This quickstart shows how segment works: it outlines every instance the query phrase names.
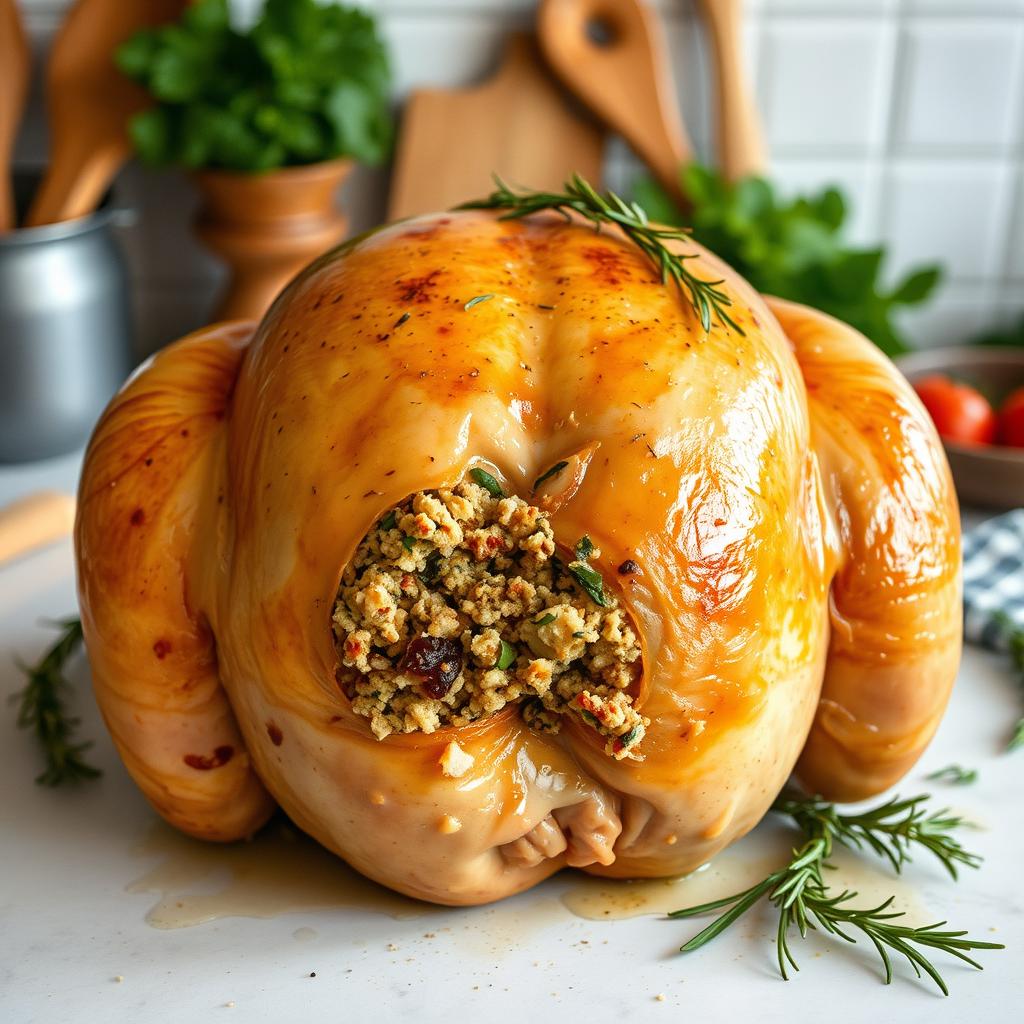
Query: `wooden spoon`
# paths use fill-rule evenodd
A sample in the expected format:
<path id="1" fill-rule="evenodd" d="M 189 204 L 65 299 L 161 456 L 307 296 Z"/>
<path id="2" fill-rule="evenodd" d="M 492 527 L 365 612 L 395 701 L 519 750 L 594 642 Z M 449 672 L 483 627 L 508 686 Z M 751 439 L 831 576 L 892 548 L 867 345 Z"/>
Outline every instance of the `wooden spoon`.
<path id="1" fill-rule="evenodd" d="M 693 147 L 685 131 L 675 94 L 663 33 L 653 13 L 638 0 L 543 0 L 538 11 L 538 34 L 543 54 L 560 79 L 615 132 L 621 134 L 666 190 L 679 204 L 688 205 L 680 189 L 679 169 L 693 158 Z"/>
<path id="2" fill-rule="evenodd" d="M 717 141 L 720 166 L 727 179 L 734 180 L 766 171 L 767 160 L 758 114 L 747 82 L 742 53 L 742 0 L 699 0 L 709 29 L 714 58 L 717 98 Z"/>
<path id="3" fill-rule="evenodd" d="M 15 0 L 0 0 L 0 234 L 15 227 L 15 210 L 9 170 L 14 142 L 28 90 L 30 73 L 30 53 Z"/>
<path id="4" fill-rule="evenodd" d="M 35 549 L 57 542 L 70 534 L 74 523 L 76 503 L 72 495 L 51 491 L 41 491 L 29 495 L 0 508 L 0 566 Z"/>
<path id="5" fill-rule="evenodd" d="M 113 58 L 118 46 L 140 29 L 176 19 L 188 4 L 188 0 L 78 0 L 58 32 L 48 62 L 47 75 L 50 133 L 50 165 L 27 216 L 26 225 L 35 226 L 82 217 L 94 210 L 132 148 L 126 129 L 129 118 L 150 103 L 146 93 L 119 72 Z"/>

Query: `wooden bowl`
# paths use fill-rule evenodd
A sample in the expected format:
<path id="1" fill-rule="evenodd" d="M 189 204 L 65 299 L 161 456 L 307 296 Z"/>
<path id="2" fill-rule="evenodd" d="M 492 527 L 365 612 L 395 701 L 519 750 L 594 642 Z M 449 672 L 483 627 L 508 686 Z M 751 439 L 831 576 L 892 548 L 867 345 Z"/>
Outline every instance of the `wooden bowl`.
<path id="1" fill-rule="evenodd" d="M 976 387 L 997 409 L 1009 392 L 1024 385 L 1024 349 L 972 346 L 929 349 L 908 354 L 897 359 L 895 363 L 911 383 L 931 374 L 942 374 Z M 942 439 L 962 504 L 1002 509 L 1024 506 L 1024 449 L 999 446 L 971 445 Z"/>

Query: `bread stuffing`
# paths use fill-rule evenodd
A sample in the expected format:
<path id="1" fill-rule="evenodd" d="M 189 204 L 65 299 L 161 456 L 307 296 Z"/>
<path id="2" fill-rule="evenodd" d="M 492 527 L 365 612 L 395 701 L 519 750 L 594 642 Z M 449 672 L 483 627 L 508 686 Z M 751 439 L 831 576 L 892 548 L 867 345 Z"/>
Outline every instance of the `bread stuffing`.
<path id="1" fill-rule="evenodd" d="M 385 514 L 365 536 L 344 572 L 332 619 L 343 668 L 339 678 L 356 714 L 366 717 L 376 738 L 467 724 L 516 703 L 532 728 L 558 733 L 565 715 L 572 715 L 599 734 L 610 757 L 635 759 L 648 722 L 633 705 L 642 656 L 638 639 L 618 601 L 594 566 L 602 555 L 587 536 L 579 538 L 572 553 L 560 557 L 549 520 L 540 508 L 502 490 L 490 472 L 475 470 L 488 487 L 467 478 L 453 488 L 419 492 Z"/>

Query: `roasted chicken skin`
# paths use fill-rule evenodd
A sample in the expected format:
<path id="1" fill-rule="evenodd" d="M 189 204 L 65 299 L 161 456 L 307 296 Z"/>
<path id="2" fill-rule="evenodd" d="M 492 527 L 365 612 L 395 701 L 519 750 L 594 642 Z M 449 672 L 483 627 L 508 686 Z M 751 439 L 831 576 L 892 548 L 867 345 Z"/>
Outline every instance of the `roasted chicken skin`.
<path id="1" fill-rule="evenodd" d="M 868 341 L 845 326 L 812 310 L 763 298 L 713 256 L 692 245 L 691 271 L 724 281 L 741 334 L 716 324 L 709 333 L 628 241 L 553 218 L 509 222 L 468 211 L 393 224 L 321 258 L 288 287 L 260 326 L 227 323 L 197 332 L 156 355 L 111 402 L 90 443 L 81 483 L 76 542 L 81 610 L 97 699 L 126 766 L 161 816 L 191 835 L 224 842 L 253 834 L 279 804 L 297 824 L 364 874 L 410 895 L 447 904 L 479 904 L 523 890 L 566 865 L 616 877 L 672 875 L 693 869 L 755 825 L 794 769 L 807 789 L 841 801 L 868 797 L 900 779 L 927 745 L 942 715 L 958 664 L 961 640 L 959 525 L 953 488 L 935 430 L 906 383 Z M 649 719 L 640 760 L 610 759 L 592 730 L 574 719 L 556 737 L 530 730 L 514 705 L 470 725 L 376 739 L 340 688 L 331 614 L 343 569 L 381 513 L 416 492 L 453 486 L 474 466 L 488 464 L 514 492 L 528 498 L 537 478 L 559 460 L 574 460 L 573 492 L 554 504 L 549 521 L 560 544 L 588 534 L 603 554 L 597 567 L 636 627 L 644 655 L 635 706 Z M 460 751 L 460 772 L 447 771 L 453 739 Z M 622 576 L 615 568 L 629 559 L 639 570 Z"/>

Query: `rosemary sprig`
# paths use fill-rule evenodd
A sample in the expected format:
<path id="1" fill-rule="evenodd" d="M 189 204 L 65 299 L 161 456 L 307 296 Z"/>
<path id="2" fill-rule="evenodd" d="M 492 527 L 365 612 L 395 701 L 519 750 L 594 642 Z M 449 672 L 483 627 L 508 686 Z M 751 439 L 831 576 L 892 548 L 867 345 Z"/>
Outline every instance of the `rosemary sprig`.
<path id="1" fill-rule="evenodd" d="M 69 687 L 63 671 L 65 664 L 82 642 L 82 629 L 80 620 L 72 618 L 55 623 L 62 631 L 60 637 L 35 666 L 18 665 L 27 676 L 26 686 L 10 698 L 12 703 L 19 702 L 17 721 L 18 728 L 32 729 L 45 756 L 46 768 L 35 780 L 38 784 L 54 787 L 66 782 L 76 782 L 101 776 L 100 770 L 86 762 L 83 755 L 92 746 L 91 742 L 73 742 L 79 719 L 68 715 L 62 691 Z"/>
<path id="2" fill-rule="evenodd" d="M 945 782 L 952 785 L 969 785 L 975 783 L 978 778 L 978 771 L 974 769 L 968 769 L 958 764 L 951 764 L 943 768 L 933 772 L 925 777 L 930 780 Z"/>
<path id="3" fill-rule="evenodd" d="M 932 852 L 955 879 L 957 864 L 978 867 L 981 858 L 964 850 L 949 832 L 963 823 L 943 810 L 930 814 L 921 806 L 928 797 L 896 798 L 870 811 L 842 815 L 824 801 L 783 794 L 772 808 L 794 819 L 806 839 L 785 865 L 745 891 L 718 900 L 670 913 L 670 918 L 685 918 L 725 909 L 717 919 L 681 947 L 680 952 L 692 952 L 714 939 L 765 897 L 778 910 L 777 953 L 780 974 L 788 981 L 788 968 L 799 969 L 788 942 L 792 925 L 802 939 L 815 927 L 854 944 L 857 940 L 851 932 L 857 930 L 871 942 L 882 961 L 886 985 L 893 979 L 892 952 L 905 957 L 919 977 L 926 973 L 946 996 L 949 991 L 941 975 L 921 949 L 937 949 L 982 970 L 981 965 L 966 954 L 973 950 L 1005 948 L 1000 944 L 971 939 L 965 931 L 942 930 L 946 922 L 915 928 L 897 922 L 904 914 L 889 910 L 893 897 L 872 908 L 851 906 L 858 893 L 844 889 L 838 892 L 830 888 L 823 874 L 836 843 L 855 849 L 867 847 L 890 862 L 898 873 L 910 859 L 910 847 L 917 844 Z"/>
<path id="4" fill-rule="evenodd" d="M 772 810 L 790 817 L 809 839 L 820 835 L 836 841 L 850 849 L 859 851 L 865 847 L 888 861 L 898 874 L 911 859 L 911 848 L 917 846 L 927 850 L 936 857 L 954 880 L 958 879 L 957 864 L 978 869 L 981 857 L 964 849 L 951 832 L 965 825 L 964 820 L 944 809 L 929 813 L 924 805 L 930 797 L 922 795 L 906 799 L 895 797 L 873 809 L 841 815 L 834 804 L 785 791 L 775 800 Z"/>
<path id="5" fill-rule="evenodd" d="M 617 225 L 626 237 L 638 247 L 658 269 L 663 283 L 672 282 L 692 307 L 705 331 L 710 331 L 715 318 L 722 326 L 744 335 L 743 331 L 727 312 L 732 303 L 727 293 L 721 289 L 722 280 L 706 280 L 691 272 L 686 262 L 697 257 L 697 253 L 681 254 L 673 251 L 668 242 L 691 242 L 688 229 L 651 224 L 643 207 L 635 202 L 628 202 L 613 192 L 599 193 L 581 175 L 573 174 L 561 193 L 541 192 L 525 190 L 516 192 L 496 176 L 496 189 L 486 198 L 459 205 L 459 209 L 506 209 L 501 219 L 517 219 L 547 210 L 555 211 L 570 219 L 573 212 L 592 223 L 599 232 L 604 224 Z"/>
<path id="6" fill-rule="evenodd" d="M 535 492 L 543 482 L 557 475 L 569 465 L 568 460 L 562 460 L 556 463 L 537 478 L 534 482 L 532 490 Z"/>

